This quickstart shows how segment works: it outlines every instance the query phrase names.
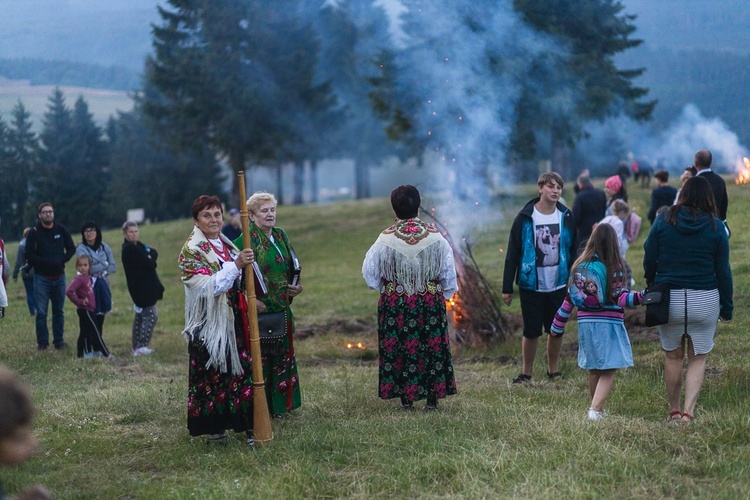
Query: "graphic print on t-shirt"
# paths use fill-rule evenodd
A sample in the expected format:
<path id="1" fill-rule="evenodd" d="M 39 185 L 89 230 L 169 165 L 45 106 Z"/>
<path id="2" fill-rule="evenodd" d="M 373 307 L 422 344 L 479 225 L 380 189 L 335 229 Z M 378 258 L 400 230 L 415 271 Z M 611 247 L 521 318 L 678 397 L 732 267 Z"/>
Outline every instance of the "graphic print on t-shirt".
<path id="1" fill-rule="evenodd" d="M 559 262 L 559 248 L 560 232 L 559 223 L 553 224 L 544 224 L 535 226 L 535 243 L 537 260 L 536 265 L 538 268 L 545 267 L 557 266 Z"/>
<path id="2" fill-rule="evenodd" d="M 534 227 L 534 246 L 536 255 L 537 291 L 542 292 L 549 292 L 564 287 L 566 283 L 558 284 L 558 279 L 560 256 L 561 211 L 557 210 L 550 214 L 544 214 L 538 211 L 535 206 L 532 216 Z"/>

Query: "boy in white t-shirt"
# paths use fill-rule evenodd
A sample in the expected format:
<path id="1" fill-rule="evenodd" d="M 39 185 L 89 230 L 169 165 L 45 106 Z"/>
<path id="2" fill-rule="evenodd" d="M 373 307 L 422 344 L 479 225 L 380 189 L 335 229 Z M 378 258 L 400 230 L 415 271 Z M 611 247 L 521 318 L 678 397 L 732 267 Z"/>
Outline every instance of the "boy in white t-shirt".
<path id="1" fill-rule="evenodd" d="M 531 381 L 538 340 L 544 330 L 548 334 L 547 347 L 548 368 L 547 375 L 550 380 L 560 377 L 558 365 L 563 337 L 550 334 L 551 323 L 565 296 L 570 267 L 575 257 L 575 223 L 572 213 L 560 200 L 564 183 L 562 177 L 553 171 L 540 175 L 537 183 L 539 197 L 529 201 L 515 218 L 510 235 L 506 255 L 502 294 L 506 306 L 512 303 L 514 278 L 518 285 L 524 326 L 522 344 L 523 369 L 513 382 L 520 383 Z"/>

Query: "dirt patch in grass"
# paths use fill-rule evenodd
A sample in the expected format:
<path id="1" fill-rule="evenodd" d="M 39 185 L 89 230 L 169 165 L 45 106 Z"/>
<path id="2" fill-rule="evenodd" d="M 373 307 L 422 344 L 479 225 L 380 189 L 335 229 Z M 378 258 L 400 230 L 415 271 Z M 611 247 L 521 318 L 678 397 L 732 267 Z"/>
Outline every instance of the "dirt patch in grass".
<path id="1" fill-rule="evenodd" d="M 295 339 L 305 339 L 319 334 L 334 333 L 342 333 L 346 334 L 361 333 L 371 333 L 375 334 L 377 327 L 370 322 L 360 319 L 353 319 L 351 320 L 337 320 L 326 324 L 316 325 L 309 325 L 299 326 L 295 331 Z"/>

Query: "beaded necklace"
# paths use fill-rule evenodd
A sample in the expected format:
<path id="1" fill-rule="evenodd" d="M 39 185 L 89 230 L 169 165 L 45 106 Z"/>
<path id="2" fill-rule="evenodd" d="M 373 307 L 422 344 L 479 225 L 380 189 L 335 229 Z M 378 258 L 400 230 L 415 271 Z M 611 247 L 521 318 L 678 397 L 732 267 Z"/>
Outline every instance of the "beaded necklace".
<path id="1" fill-rule="evenodd" d="M 231 258 L 228 246 L 224 245 L 220 238 L 216 240 L 221 246 L 222 248 L 220 251 L 217 247 L 210 239 L 209 242 L 217 256 L 225 262 L 230 262 Z"/>

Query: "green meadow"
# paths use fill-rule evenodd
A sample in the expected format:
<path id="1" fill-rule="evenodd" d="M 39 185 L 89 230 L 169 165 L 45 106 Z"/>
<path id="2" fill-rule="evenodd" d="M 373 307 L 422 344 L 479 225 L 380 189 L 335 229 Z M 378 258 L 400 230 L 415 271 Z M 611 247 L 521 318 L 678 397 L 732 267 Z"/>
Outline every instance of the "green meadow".
<path id="1" fill-rule="evenodd" d="M 20 99 L 29 114 L 35 131 L 41 130 L 43 117 L 47 110 L 48 99 L 54 91 L 55 86 L 49 85 L 29 85 L 27 81 L 10 80 L 0 77 L 0 117 L 8 124 L 12 122 L 12 111 Z M 124 91 L 104 90 L 80 87 L 73 87 L 61 86 L 60 88 L 65 96 L 67 105 L 72 108 L 79 96 L 83 96 L 95 121 L 101 126 L 105 125 L 110 116 L 116 116 L 118 111 L 126 112 L 132 110 L 133 102 L 128 93 Z"/>
<path id="2" fill-rule="evenodd" d="M 719 324 L 694 422 L 690 425 L 666 424 L 668 409 L 663 381 L 663 356 L 654 329 L 633 328 L 634 368 L 619 372 L 607 406 L 610 415 L 600 422 L 587 422 L 588 397 L 586 372 L 576 366 L 576 323 L 569 323 L 564 342 L 561 379 L 550 383 L 545 376 L 546 362 L 540 349 L 532 383 L 520 387 L 509 382 L 520 371 L 520 332 L 485 349 L 454 346 L 454 361 L 459 394 L 442 401 L 438 412 L 401 411 L 396 400 L 382 401 L 377 396 L 376 292 L 368 290 L 360 274 L 363 256 L 380 231 L 394 221 L 386 198 L 304 206 L 279 206 L 278 225 L 287 231 L 302 261 L 305 292 L 293 302 L 299 333 L 295 341 L 304 405 L 284 420 L 273 420 L 274 441 L 251 449 L 239 435 L 220 446 L 189 437 L 185 428 L 188 353 L 182 336 L 184 299 L 175 259 L 193 224 L 187 219 L 141 227 L 141 241 L 159 250 L 159 274 L 166 288 L 153 341 L 154 355 L 135 358 L 130 354 L 132 309 L 120 263 L 121 232 L 108 230 L 103 238 L 113 249 L 120 269 L 111 278 L 115 309 L 106 317 L 104 337 L 117 359 L 76 359 L 77 318 L 72 304 L 66 303 L 66 351 L 37 352 L 33 320 L 26 308 L 22 283 L 9 283 L 10 306 L 0 324 L 0 361 L 18 372 L 31 388 L 38 412 L 33 426 L 41 445 L 35 458 L 20 467 L 0 469 L 0 481 L 9 494 L 35 482 L 45 485 L 56 498 L 409 498 L 413 497 L 508 498 L 746 498 L 750 489 L 750 358 L 748 350 L 749 231 L 750 189 L 728 179 L 735 310 L 734 322 Z M 502 195 L 492 208 L 493 214 L 471 232 L 474 256 L 490 282 L 500 291 L 504 249 L 513 217 L 535 189 L 527 184 Z M 627 252 L 639 288 L 643 286 L 641 259 L 649 225 L 645 218 L 651 192 L 631 185 L 631 203 L 645 219 L 640 238 Z M 520 313 L 517 295 L 512 307 L 502 309 L 511 316 Z M 574 198 L 571 183 L 563 193 L 570 206 Z M 347 342 L 361 342 L 366 349 L 346 349 Z M 427 199 L 423 206 L 444 206 L 439 199 Z M 7 242 L 13 263 L 17 243 Z M 74 275 L 74 265 L 67 264 L 68 279 Z M 629 314 L 636 323 L 642 310 Z M 81 232 L 72 230 L 76 243 Z"/>

